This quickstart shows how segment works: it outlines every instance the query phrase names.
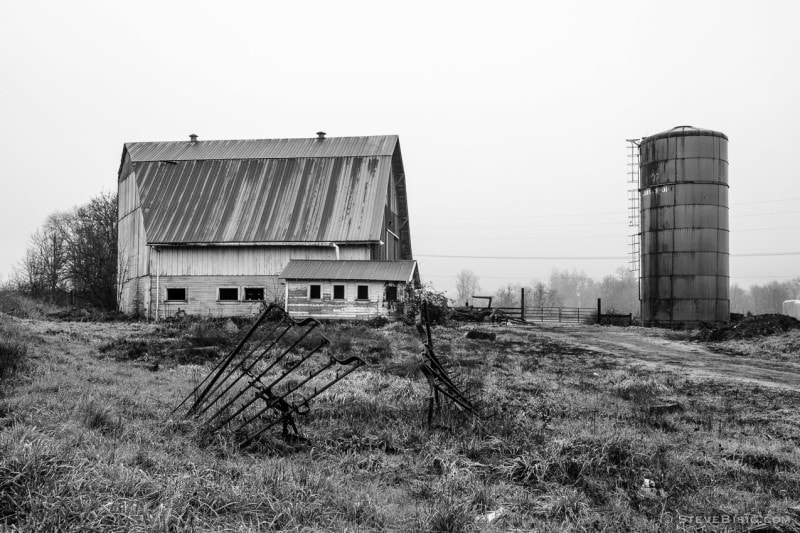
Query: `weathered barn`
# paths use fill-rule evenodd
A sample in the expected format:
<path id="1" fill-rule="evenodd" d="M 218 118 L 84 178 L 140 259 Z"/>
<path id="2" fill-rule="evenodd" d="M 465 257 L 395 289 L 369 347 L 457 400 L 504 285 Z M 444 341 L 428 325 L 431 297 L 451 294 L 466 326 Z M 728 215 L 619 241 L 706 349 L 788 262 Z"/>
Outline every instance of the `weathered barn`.
<path id="1" fill-rule="evenodd" d="M 316 318 L 335 319 L 364 319 L 387 315 L 401 310 L 408 291 L 419 283 L 416 260 L 399 261 L 299 260 L 292 259 L 279 277 L 285 281 L 285 308 L 292 317 L 312 316 Z"/>
<path id="2" fill-rule="evenodd" d="M 122 312 L 153 317 L 168 317 L 181 310 L 188 314 L 219 316 L 252 315 L 264 301 L 284 301 L 285 291 L 277 277 L 292 259 L 367 260 L 411 260 L 412 256 L 404 172 L 398 136 L 326 138 L 321 132 L 316 138 L 209 141 L 161 142 L 126 143 L 124 147 L 118 178 L 119 202 L 119 304 Z"/>

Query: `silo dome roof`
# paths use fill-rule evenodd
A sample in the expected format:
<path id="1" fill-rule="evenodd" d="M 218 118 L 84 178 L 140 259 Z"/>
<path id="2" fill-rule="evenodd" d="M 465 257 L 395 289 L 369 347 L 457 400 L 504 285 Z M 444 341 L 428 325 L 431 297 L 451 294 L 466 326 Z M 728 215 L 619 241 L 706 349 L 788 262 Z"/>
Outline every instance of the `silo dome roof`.
<path id="1" fill-rule="evenodd" d="M 644 141 L 650 141 L 658 139 L 674 137 L 697 136 L 705 136 L 720 137 L 728 140 L 727 136 L 720 132 L 712 130 L 699 128 L 687 125 L 680 126 L 677 126 L 669 130 L 652 135 L 645 138 Z"/>

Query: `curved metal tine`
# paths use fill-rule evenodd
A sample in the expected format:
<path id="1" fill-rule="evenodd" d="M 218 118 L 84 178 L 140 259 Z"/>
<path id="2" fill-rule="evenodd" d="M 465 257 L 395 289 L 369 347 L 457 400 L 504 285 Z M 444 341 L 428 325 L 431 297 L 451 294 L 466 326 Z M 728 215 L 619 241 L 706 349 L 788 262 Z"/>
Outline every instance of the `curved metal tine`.
<path id="1" fill-rule="evenodd" d="M 264 375 L 281 359 L 309 334 L 309 333 L 322 324 L 312 318 L 307 318 L 300 322 L 295 321 L 287 314 L 281 310 L 283 314 L 282 322 L 288 323 L 287 329 L 283 331 L 279 337 L 275 339 L 271 346 L 262 352 L 262 356 L 278 342 L 287 332 L 295 327 L 305 326 L 306 324 L 311 323 L 311 327 L 306 330 L 297 340 L 271 363 L 264 372 L 254 379 L 257 380 Z M 209 405 L 203 412 L 207 411 L 209 407 L 219 400 L 219 396 L 213 402 L 209 402 Z M 323 343 L 329 343 L 328 339 L 322 334 Z M 274 332 L 281 324 L 272 330 Z M 251 365 L 251 368 L 255 365 Z M 230 376 L 230 373 L 226 378 Z M 240 393 L 237 398 L 241 395 Z"/>
<path id="2" fill-rule="evenodd" d="M 175 412 L 211 378 L 211 383 L 207 385 L 205 390 L 199 395 L 187 413 L 187 416 L 192 415 L 199 405 L 203 402 L 209 391 L 219 377 L 235 356 L 260 325 L 274 309 L 280 309 L 274 304 L 270 304 L 258 318 L 245 335 L 224 359 L 217 364 L 201 383 L 196 386 L 172 412 Z"/>
<path id="3" fill-rule="evenodd" d="M 266 353 L 274 347 L 287 332 L 294 327 L 289 323 L 286 328 L 278 337 L 274 339 L 270 346 L 263 351 L 259 357 L 255 358 L 248 368 L 244 369 L 238 377 L 228 384 L 225 390 L 220 393 L 214 399 L 207 402 L 205 408 L 200 411 L 197 415 L 201 415 L 208 411 L 212 406 L 228 393 L 233 386 L 237 383 L 246 375 L 253 377 L 249 372 L 261 359 Z M 285 354 L 285 352 L 273 361 L 266 369 L 265 373 L 269 371 Z M 223 410 L 238 399 L 244 393 L 244 389 L 227 404 L 221 409 Z M 219 382 L 219 385 L 213 392 L 217 391 L 231 375 L 233 370 L 223 380 Z M 277 330 L 276 326 L 270 334 Z M 258 378 L 254 378 L 256 381 Z"/>
<path id="4" fill-rule="evenodd" d="M 464 402 L 469 403 L 469 401 L 464 393 L 457 387 L 453 385 L 449 382 L 442 380 L 442 376 L 435 376 L 442 381 L 442 385 L 436 387 L 443 391 L 445 387 L 446 388 L 451 391 L 451 394 L 458 397 Z"/>
<path id="5" fill-rule="evenodd" d="M 225 425 L 254 403 L 258 399 L 258 395 L 241 406 L 238 410 L 223 421 L 216 424 L 214 430 L 217 430 Z M 215 414 L 208 418 L 207 423 L 209 423 L 222 413 L 248 390 L 250 386 L 239 391 L 235 397 L 218 410 Z M 276 358 L 274 362 L 265 370 L 251 381 L 251 385 L 260 380 L 269 370 L 273 366 L 282 359 L 291 348 L 289 348 Z M 270 389 L 277 384 L 298 367 L 293 367 L 282 374 L 275 380 L 265 388 Z M 300 364 L 304 362 L 325 345 L 325 343 L 321 343 L 302 358 Z M 305 337 L 301 337 L 297 342 L 299 342 Z M 251 418 L 247 423 L 253 420 Z M 259 416 L 262 412 L 255 416 Z"/>
<path id="6" fill-rule="evenodd" d="M 274 399 L 254 415 L 242 423 L 235 431 L 238 431 L 263 414 L 263 413 L 272 408 L 289 395 L 298 390 L 309 381 L 323 372 L 335 364 L 334 360 L 330 362 L 311 374 L 304 380 L 298 384 L 293 388 L 288 389 L 284 394 Z M 285 376 L 282 376 L 267 388 L 270 389 Z"/>
<path id="7" fill-rule="evenodd" d="M 275 358 L 259 375 L 255 376 L 249 372 L 249 369 L 245 370 L 246 374 L 250 379 L 246 387 L 241 388 L 238 392 L 213 414 L 207 419 L 206 423 L 208 424 L 236 402 L 251 388 L 257 388 L 257 383 L 262 387 L 269 388 L 275 384 L 275 382 L 268 386 L 264 385 L 261 380 L 271 369 L 285 357 L 291 348 L 290 347 Z M 215 426 L 215 430 L 220 428 L 257 400 L 253 399 L 241 407 L 231 416 Z M 206 410 L 211 407 L 211 403 Z M 289 329 L 293 328 L 290 324 Z"/>
<path id="8" fill-rule="evenodd" d="M 362 360 L 360 364 L 350 367 L 343 373 L 322 388 L 316 391 L 314 395 L 306 399 L 300 404 L 291 406 L 290 411 L 262 428 L 255 433 L 249 436 L 240 446 L 244 447 L 251 443 L 254 439 L 262 434 L 281 420 L 287 415 L 293 413 L 298 413 L 299 405 L 303 405 L 329 388 L 355 370 L 364 364 Z"/>
<path id="9" fill-rule="evenodd" d="M 434 364 L 433 369 L 437 372 L 437 376 L 445 383 L 449 385 L 454 388 L 457 388 L 448 374 L 445 368 L 441 364 L 439 360 L 435 357 L 428 359 Z M 429 353 L 433 350 L 428 349 Z"/>
<path id="10" fill-rule="evenodd" d="M 437 390 L 449 398 L 455 403 L 464 409 L 474 414 L 475 414 L 474 408 L 470 404 L 463 400 L 452 395 L 449 391 L 442 388 L 436 387 Z"/>

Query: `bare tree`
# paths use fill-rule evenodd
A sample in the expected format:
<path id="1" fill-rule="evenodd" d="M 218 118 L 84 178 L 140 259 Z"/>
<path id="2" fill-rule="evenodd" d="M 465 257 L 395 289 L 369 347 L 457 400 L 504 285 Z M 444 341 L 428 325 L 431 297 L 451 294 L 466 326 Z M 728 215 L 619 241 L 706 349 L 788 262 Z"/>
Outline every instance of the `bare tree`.
<path id="1" fill-rule="evenodd" d="M 749 293 L 737 284 L 731 285 L 729 290 L 730 306 L 730 311 L 732 312 L 744 314 L 752 309 L 752 300 Z"/>
<path id="2" fill-rule="evenodd" d="M 472 270 L 465 269 L 460 271 L 456 277 L 457 305 L 464 301 L 467 306 L 471 301 L 472 296 L 481 290 L 479 283 L 479 279 Z"/>
<path id="3" fill-rule="evenodd" d="M 792 288 L 789 282 L 785 282 L 772 281 L 762 286 L 757 285 L 751 286 L 750 293 L 755 314 L 778 314 L 782 313 L 782 304 L 784 300 L 792 299 Z"/>
<path id="4" fill-rule="evenodd" d="M 509 285 L 505 288 L 498 289 L 494 295 L 493 306 L 498 307 L 520 307 L 520 289 L 521 287 L 518 283 L 513 285 Z"/>
<path id="5" fill-rule="evenodd" d="M 67 222 L 67 214 L 58 213 L 49 216 L 43 227 L 36 231 L 30 238 L 26 252 L 14 275 L 15 283 L 17 287 L 34 297 L 53 303 L 60 303 L 65 302 L 71 288 L 68 269 L 67 243 L 64 238 L 64 232 Z"/>
<path id="6" fill-rule="evenodd" d="M 76 209 L 70 215 L 68 224 L 64 231 L 64 239 L 68 244 L 69 274 L 76 292 L 92 305 L 106 309 L 115 309 L 117 304 L 117 198 L 115 194 L 103 193 L 90 199 L 87 204 Z"/>
<path id="7" fill-rule="evenodd" d="M 66 303 L 68 296 L 73 295 L 91 305 L 108 309 L 115 309 L 117 299 L 117 198 L 115 194 L 104 193 L 92 198 L 86 205 L 65 213 L 57 213 L 50 216 L 42 228 L 32 235 L 25 254 L 14 276 L 15 285 L 21 290 L 36 298 L 56 303 Z"/>

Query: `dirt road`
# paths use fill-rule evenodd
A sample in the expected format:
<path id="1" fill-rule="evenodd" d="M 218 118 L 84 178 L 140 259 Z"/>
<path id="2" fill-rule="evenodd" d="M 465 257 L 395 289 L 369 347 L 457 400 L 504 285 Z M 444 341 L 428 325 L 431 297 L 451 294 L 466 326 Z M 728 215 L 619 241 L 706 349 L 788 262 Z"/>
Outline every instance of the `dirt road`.
<path id="1" fill-rule="evenodd" d="M 721 379 L 737 382 L 745 382 L 762 386 L 800 391 L 800 364 L 793 362 L 766 360 L 745 356 L 714 353 L 701 343 L 668 339 L 664 330 L 634 327 L 630 328 L 560 324 L 556 323 L 538 323 L 533 326 L 537 333 L 557 342 L 567 342 L 584 348 L 614 355 L 651 368 L 661 368 L 679 371 L 690 377 Z"/>

